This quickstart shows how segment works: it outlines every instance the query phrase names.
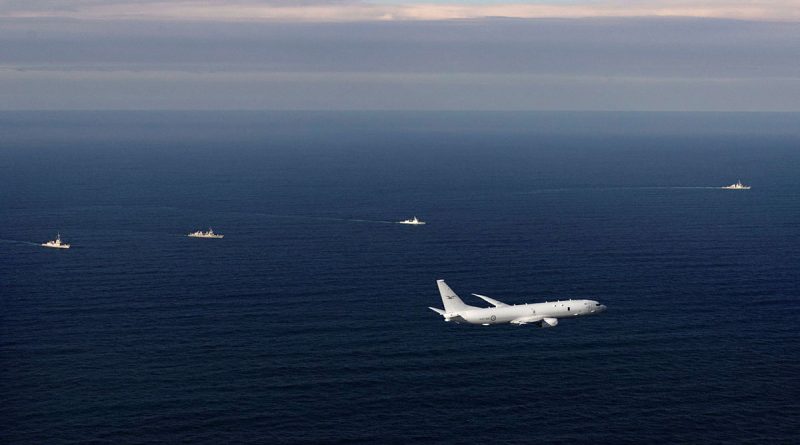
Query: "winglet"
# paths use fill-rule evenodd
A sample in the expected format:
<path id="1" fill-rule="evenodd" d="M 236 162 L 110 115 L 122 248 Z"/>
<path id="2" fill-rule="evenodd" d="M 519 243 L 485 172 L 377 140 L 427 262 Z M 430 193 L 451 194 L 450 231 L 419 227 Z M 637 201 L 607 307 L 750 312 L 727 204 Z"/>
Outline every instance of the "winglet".
<path id="1" fill-rule="evenodd" d="M 477 294 L 471 294 L 473 295 L 480 298 L 496 307 L 505 307 L 509 305 L 489 297 Z"/>

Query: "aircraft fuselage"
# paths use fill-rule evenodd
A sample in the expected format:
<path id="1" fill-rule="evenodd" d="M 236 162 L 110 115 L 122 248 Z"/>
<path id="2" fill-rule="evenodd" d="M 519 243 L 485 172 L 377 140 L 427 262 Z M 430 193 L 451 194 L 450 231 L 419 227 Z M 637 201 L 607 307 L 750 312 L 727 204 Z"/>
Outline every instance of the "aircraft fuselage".
<path id="1" fill-rule="evenodd" d="M 503 324 L 530 317 L 530 322 L 537 322 L 536 318 L 571 318 L 581 316 L 590 315 L 604 311 L 605 307 L 596 301 L 590 300 L 567 300 L 561 301 L 515 305 L 500 307 L 476 308 L 458 312 L 458 317 L 453 317 L 453 321 L 459 321 L 460 317 L 465 323 L 485 325 L 489 324 Z"/>

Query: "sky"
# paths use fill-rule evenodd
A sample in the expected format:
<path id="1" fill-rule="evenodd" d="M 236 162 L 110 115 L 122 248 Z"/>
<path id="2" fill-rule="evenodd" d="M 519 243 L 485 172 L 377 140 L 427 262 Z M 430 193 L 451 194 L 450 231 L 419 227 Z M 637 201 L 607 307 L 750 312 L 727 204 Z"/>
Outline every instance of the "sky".
<path id="1" fill-rule="evenodd" d="M 185 109 L 189 110 L 248 109 L 281 110 L 636 110 L 659 111 L 800 111 L 800 9 L 796 1 L 572 0 L 517 1 L 479 0 L 416 1 L 368 0 L 0 0 L 0 110 Z"/>

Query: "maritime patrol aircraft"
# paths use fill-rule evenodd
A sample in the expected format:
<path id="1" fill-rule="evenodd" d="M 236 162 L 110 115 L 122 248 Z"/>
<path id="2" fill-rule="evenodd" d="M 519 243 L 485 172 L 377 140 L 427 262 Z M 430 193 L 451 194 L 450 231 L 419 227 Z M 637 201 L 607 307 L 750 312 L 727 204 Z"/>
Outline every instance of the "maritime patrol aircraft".
<path id="1" fill-rule="evenodd" d="M 594 300 L 568 300 L 531 304 L 509 305 L 484 295 L 471 294 L 491 304 L 493 307 L 484 308 L 466 305 L 443 280 L 436 280 L 445 310 L 432 307 L 428 308 L 443 316 L 445 321 L 450 322 L 487 325 L 508 323 L 518 325 L 532 324 L 544 328 L 554 327 L 558 325 L 559 318 L 571 318 L 602 313 L 607 307 Z"/>

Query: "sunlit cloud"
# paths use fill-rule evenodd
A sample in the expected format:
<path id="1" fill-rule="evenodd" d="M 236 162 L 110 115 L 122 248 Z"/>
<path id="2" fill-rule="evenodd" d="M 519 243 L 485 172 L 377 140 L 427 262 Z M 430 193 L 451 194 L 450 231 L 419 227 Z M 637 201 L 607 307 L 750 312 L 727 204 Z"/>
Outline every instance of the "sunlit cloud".
<path id="1" fill-rule="evenodd" d="M 446 3 L 388 2 L 374 3 L 367 0 L 316 0 L 298 1 L 276 0 L 238 0 L 222 2 L 190 0 L 154 1 L 146 0 L 115 0 L 32 1 L 0 0 L 0 18 L 35 18 L 52 17 L 100 20 L 182 20 L 205 21 L 300 21 L 315 22 L 445 20 L 493 17 L 524 18 L 640 17 L 686 17 L 784 21 L 800 21 L 800 10 L 796 0 L 718 0 L 701 2 L 685 0 L 649 0 L 635 1 L 611 0 L 563 2 L 547 1 L 532 3 Z"/>

